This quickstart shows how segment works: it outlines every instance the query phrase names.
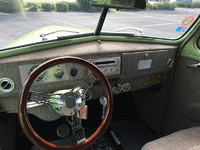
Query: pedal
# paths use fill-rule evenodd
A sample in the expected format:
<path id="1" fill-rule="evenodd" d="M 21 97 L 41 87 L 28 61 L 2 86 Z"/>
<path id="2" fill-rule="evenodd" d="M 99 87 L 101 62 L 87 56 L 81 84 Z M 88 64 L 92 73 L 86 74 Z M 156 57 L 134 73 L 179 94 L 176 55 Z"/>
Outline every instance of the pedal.
<path id="1" fill-rule="evenodd" d="M 115 141 L 117 145 L 121 145 L 121 143 L 117 137 L 114 133 L 113 131 L 110 131 L 111 136 L 112 136 Z"/>
<path id="2" fill-rule="evenodd" d="M 70 131 L 69 127 L 65 124 L 61 124 L 57 129 L 57 135 L 62 138 L 66 137 L 69 133 Z"/>
<path id="3" fill-rule="evenodd" d="M 101 137 L 99 141 L 99 143 L 98 150 L 112 150 L 112 148 L 105 138 L 103 137 Z"/>

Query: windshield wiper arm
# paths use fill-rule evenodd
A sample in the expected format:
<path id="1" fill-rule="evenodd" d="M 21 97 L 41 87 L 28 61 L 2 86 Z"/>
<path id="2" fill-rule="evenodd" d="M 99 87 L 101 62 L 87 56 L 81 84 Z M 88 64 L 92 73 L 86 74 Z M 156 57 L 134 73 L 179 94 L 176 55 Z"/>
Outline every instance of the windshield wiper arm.
<path id="1" fill-rule="evenodd" d="M 79 33 L 79 31 L 69 30 L 58 30 L 44 34 L 40 34 L 40 36 L 42 39 L 42 41 L 48 40 L 46 36 L 49 35 L 59 32 L 66 32 L 75 33 Z"/>
<path id="2" fill-rule="evenodd" d="M 142 30 L 142 29 L 131 27 L 128 27 L 124 28 L 116 29 L 113 31 L 118 32 L 129 30 L 135 31 L 139 32 L 141 36 L 143 35 Z"/>

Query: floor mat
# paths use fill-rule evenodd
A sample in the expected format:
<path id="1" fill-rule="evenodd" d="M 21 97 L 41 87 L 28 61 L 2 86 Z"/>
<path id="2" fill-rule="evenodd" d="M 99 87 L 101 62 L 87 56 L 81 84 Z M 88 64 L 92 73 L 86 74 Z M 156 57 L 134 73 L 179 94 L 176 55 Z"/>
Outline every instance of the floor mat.
<path id="1" fill-rule="evenodd" d="M 141 150 L 142 146 L 148 142 L 156 139 L 156 137 L 151 133 L 147 127 L 142 121 L 134 120 L 125 120 L 121 121 L 116 121 L 111 123 L 110 126 L 112 130 L 120 142 L 124 150 Z"/>
<path id="2" fill-rule="evenodd" d="M 75 136 L 69 136 L 71 137 L 67 137 L 62 139 L 51 141 L 50 143 L 57 145 L 64 146 L 69 145 L 67 146 L 74 145 L 76 144 L 76 141 L 74 137 Z M 38 147 L 34 146 L 30 149 L 33 150 L 42 150 Z"/>
<path id="3" fill-rule="evenodd" d="M 57 140 L 50 141 L 50 143 L 57 145 L 64 146 L 76 145 L 76 141 L 74 137 L 75 136 L 68 136 L 68 137 Z M 96 131 L 94 130 L 96 129 L 93 129 L 85 132 L 87 138 Z M 40 150 L 42 149 L 36 146 L 34 146 L 30 149 L 33 150 Z M 96 144 L 94 144 L 93 147 L 95 150 L 97 149 L 98 145 Z"/>

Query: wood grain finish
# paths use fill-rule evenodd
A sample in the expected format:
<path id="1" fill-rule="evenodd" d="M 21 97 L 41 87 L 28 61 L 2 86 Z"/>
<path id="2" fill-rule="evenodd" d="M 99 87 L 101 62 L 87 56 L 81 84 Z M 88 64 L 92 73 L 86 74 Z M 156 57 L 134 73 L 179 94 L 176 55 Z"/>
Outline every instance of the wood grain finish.
<path id="1" fill-rule="evenodd" d="M 34 71 L 30 74 L 24 83 L 24 84 L 19 95 L 18 110 L 18 115 L 20 124 L 27 137 L 37 146 L 43 149 L 52 150 L 80 150 L 88 148 L 91 146 L 103 135 L 107 128 L 110 122 L 112 116 L 114 103 L 113 98 L 113 97 L 109 83 L 107 79 L 104 75 L 98 68 L 88 61 L 85 60 L 77 57 L 57 57 L 59 58 L 52 59 L 42 64 Z M 106 94 L 107 102 L 106 110 L 105 115 L 101 123 L 101 124 L 95 132 L 84 142 L 77 145 L 69 146 L 60 146 L 52 144 L 48 142 L 43 139 L 36 133 L 31 124 L 27 113 L 26 103 L 29 92 L 29 90 L 31 87 L 35 79 L 45 70 L 51 67 L 59 64 L 63 64 L 64 63 L 73 63 L 78 64 L 88 69 L 93 72 L 94 75 L 99 79 L 103 86 Z"/>

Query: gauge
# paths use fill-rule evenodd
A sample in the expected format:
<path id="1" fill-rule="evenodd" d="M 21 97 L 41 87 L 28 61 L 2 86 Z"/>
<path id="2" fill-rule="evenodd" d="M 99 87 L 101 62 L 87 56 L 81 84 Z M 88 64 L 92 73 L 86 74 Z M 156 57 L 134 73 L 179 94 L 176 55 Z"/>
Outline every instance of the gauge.
<path id="1" fill-rule="evenodd" d="M 200 50 L 200 36 L 197 41 L 197 46 Z"/>
<path id="2" fill-rule="evenodd" d="M 55 73 L 54 72 L 54 76 L 58 79 L 62 78 L 64 75 L 64 71 L 61 69 L 57 69 Z"/>
<path id="3" fill-rule="evenodd" d="M 44 80 L 46 76 L 46 72 L 43 72 L 36 80 L 36 81 L 40 81 Z M 40 65 L 34 65 L 36 66 L 32 66 L 28 71 L 28 75 L 39 66 Z"/>
<path id="4" fill-rule="evenodd" d="M 70 75 L 73 77 L 77 76 L 78 74 L 78 69 L 76 68 L 72 68 L 70 71 Z"/>

